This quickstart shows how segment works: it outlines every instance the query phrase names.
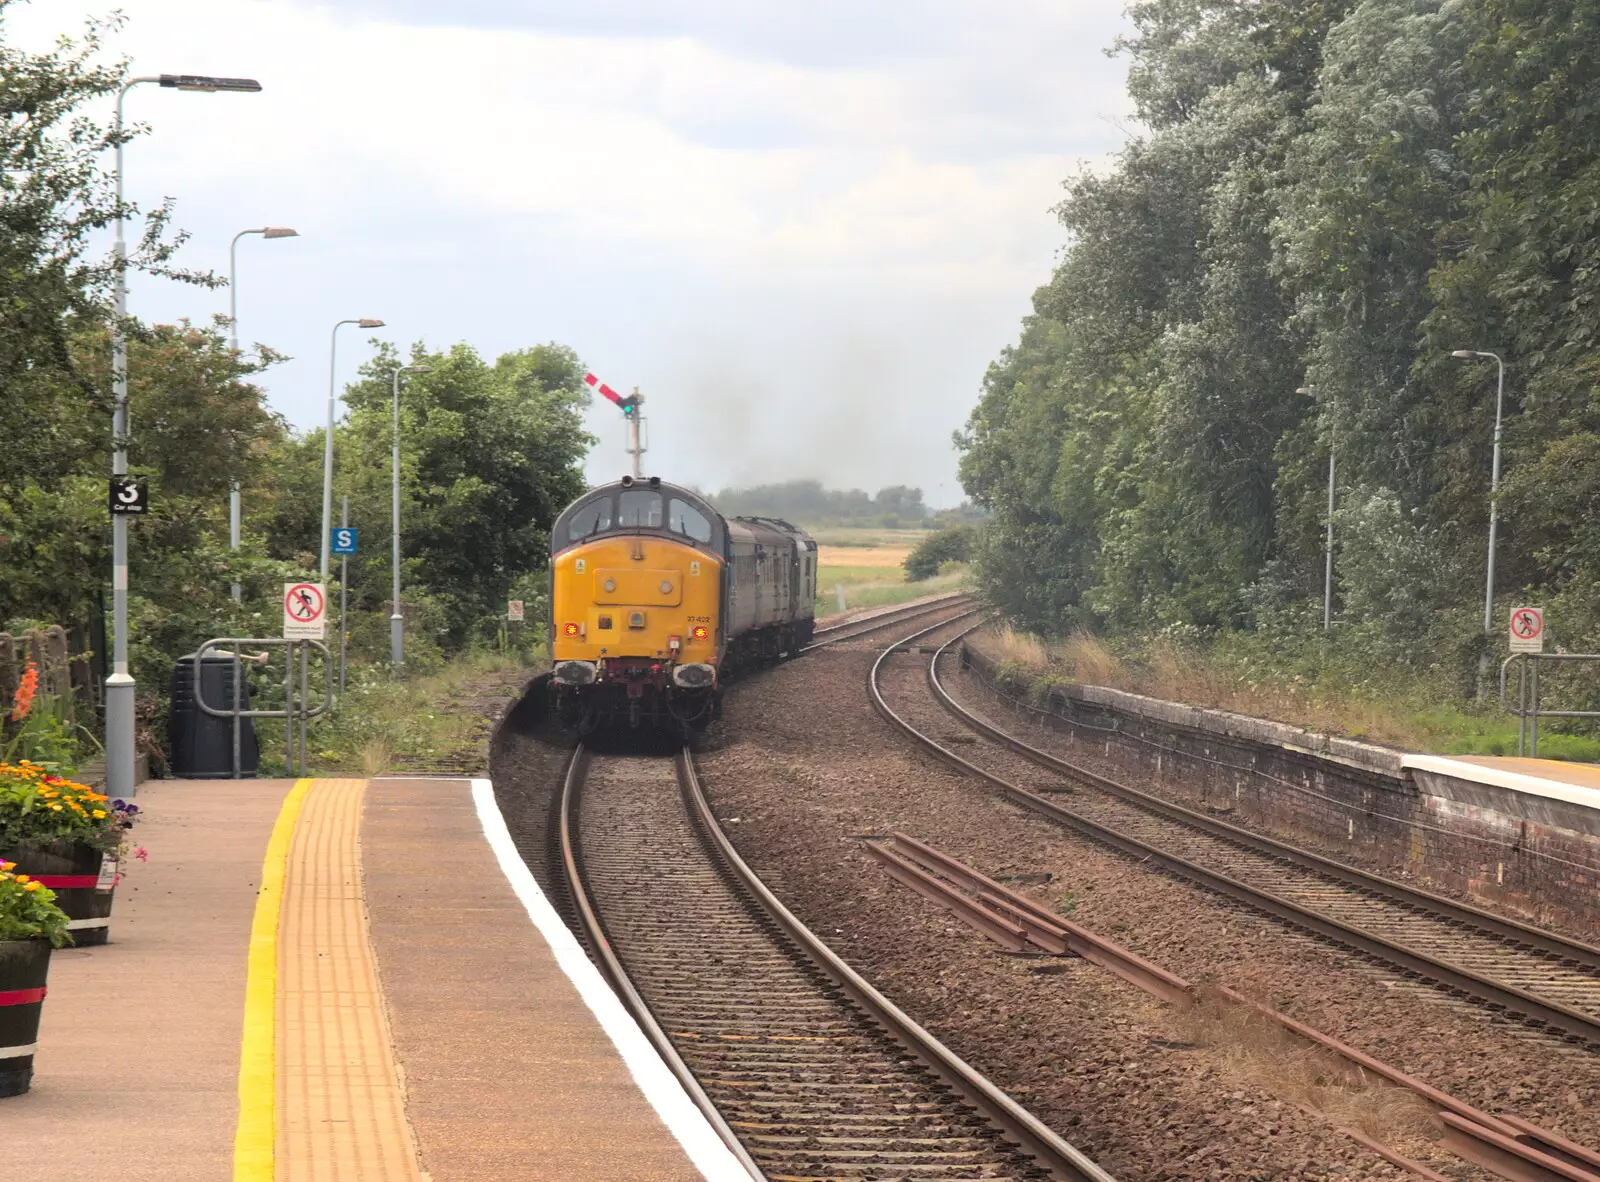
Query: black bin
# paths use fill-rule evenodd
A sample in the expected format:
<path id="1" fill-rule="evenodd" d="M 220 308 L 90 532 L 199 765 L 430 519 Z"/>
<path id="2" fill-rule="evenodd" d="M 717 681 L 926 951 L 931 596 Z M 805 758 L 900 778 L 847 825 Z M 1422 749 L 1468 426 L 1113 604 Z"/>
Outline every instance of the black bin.
<path id="1" fill-rule="evenodd" d="M 228 717 L 216 717 L 203 712 L 194 696 L 195 653 L 178 659 L 172 679 L 168 725 L 172 774 L 180 778 L 230 778 L 233 773 L 233 720 Z M 213 709 L 233 708 L 234 662 L 230 656 L 209 653 L 202 662 L 201 676 L 205 703 Z M 259 766 L 259 749 L 251 718 L 240 718 L 240 771 L 242 776 L 255 777 Z M 249 679 L 245 676 L 240 691 L 240 708 L 250 708 L 251 701 Z"/>

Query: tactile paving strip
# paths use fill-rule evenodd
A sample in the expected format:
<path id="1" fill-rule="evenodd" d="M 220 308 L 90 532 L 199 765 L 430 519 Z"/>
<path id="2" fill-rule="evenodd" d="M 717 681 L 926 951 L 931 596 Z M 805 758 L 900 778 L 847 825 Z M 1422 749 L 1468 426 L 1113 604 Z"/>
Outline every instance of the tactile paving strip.
<path id="1" fill-rule="evenodd" d="M 404 1100 L 368 932 L 362 888 L 360 826 L 365 780 L 317 780 L 308 792 L 290 847 L 278 944 L 276 1182 L 421 1182 L 423 1176 L 405 1113 Z"/>

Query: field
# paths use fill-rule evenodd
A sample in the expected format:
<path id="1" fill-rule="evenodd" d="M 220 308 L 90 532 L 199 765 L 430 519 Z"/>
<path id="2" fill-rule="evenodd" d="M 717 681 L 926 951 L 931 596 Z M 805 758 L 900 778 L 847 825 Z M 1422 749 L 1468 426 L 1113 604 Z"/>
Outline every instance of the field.
<path id="1" fill-rule="evenodd" d="M 943 575 L 917 583 L 907 583 L 902 563 L 929 531 L 870 528 L 829 527 L 810 531 L 819 543 L 818 594 L 816 608 L 818 617 L 839 613 L 838 588 L 843 588 L 846 610 L 895 604 L 963 586 L 966 577 L 964 572 Z"/>

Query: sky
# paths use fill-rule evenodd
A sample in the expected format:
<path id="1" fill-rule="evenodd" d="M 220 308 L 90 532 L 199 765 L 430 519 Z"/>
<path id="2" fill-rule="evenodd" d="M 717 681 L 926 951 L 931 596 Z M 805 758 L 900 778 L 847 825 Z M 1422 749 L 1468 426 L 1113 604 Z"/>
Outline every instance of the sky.
<path id="1" fill-rule="evenodd" d="M 464 340 L 486 357 L 550 340 L 571 346 L 603 382 L 644 393 L 649 444 L 645 472 L 708 489 L 811 476 L 837 487 L 919 486 L 936 506 L 960 501 L 951 433 L 966 421 L 987 366 L 1017 335 L 1033 290 L 1046 280 L 1065 238 L 1052 212 L 1067 177 L 1104 166 L 1130 134 L 1123 63 L 1102 52 L 1126 27 L 1121 0 L 547 0 L 116 0 L 127 21 L 108 41 L 137 74 L 198 73 L 258 78 L 261 94 L 201 94 L 144 86 L 129 92 L 126 116 L 149 130 L 127 148 L 127 196 L 145 208 L 172 197 L 176 224 L 191 234 L 179 263 L 228 275 L 230 238 L 250 226 L 294 226 L 300 237 L 238 243 L 239 336 L 290 356 L 261 378 L 273 407 L 302 429 L 325 421 L 331 368 L 342 386 L 380 339 L 441 349 Z M 227 314 L 228 295 L 140 275 L 130 286 L 130 313 L 157 323 Z M 74 0 L 34 0 L 6 10 L 6 41 L 36 50 L 113 7 Z M 585 466 L 591 480 L 613 479 L 627 468 L 621 413 L 598 398 L 587 419 L 599 441 Z M 342 328 L 330 359 L 332 325 L 358 316 L 384 319 L 384 329 Z"/>

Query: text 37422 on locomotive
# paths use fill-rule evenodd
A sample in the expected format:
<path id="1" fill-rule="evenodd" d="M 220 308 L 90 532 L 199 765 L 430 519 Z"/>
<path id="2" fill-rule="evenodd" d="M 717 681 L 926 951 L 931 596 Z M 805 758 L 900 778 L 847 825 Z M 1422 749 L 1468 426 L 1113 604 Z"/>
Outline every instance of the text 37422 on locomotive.
<path id="1" fill-rule="evenodd" d="M 700 728 L 717 715 L 724 678 L 737 669 L 778 658 L 808 643 L 813 634 L 817 570 L 817 544 L 803 530 L 775 518 L 725 517 L 700 495 L 658 479 L 624 479 L 592 489 L 562 512 L 552 530 L 551 649 L 554 691 L 563 719 L 587 731 L 602 723 L 677 722 Z"/>

